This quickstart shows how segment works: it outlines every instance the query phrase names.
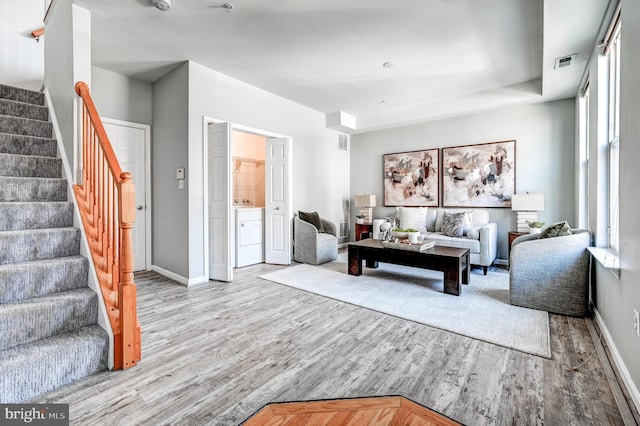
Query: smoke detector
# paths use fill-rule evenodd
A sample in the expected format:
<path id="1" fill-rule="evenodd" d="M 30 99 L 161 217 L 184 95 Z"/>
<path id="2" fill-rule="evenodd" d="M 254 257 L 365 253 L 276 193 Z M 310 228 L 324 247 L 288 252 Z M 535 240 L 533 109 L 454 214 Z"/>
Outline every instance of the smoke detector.
<path id="1" fill-rule="evenodd" d="M 575 62 L 576 58 L 576 54 L 560 57 L 555 59 L 555 64 L 554 69 L 556 69 L 565 68 L 570 66 Z"/>
<path id="2" fill-rule="evenodd" d="M 152 4 L 158 9 L 162 11 L 169 11 L 172 5 L 171 0 L 152 0 Z"/>

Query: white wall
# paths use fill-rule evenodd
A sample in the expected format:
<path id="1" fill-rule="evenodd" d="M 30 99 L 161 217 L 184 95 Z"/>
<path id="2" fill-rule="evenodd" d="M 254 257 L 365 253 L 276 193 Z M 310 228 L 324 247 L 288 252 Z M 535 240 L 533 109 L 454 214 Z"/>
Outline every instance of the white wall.
<path id="1" fill-rule="evenodd" d="M 596 272 L 595 283 L 592 287 L 592 297 L 598 315 L 611 339 L 610 343 L 611 349 L 636 405 L 640 409 L 640 340 L 633 328 L 633 309 L 640 311 L 640 222 L 638 218 L 640 199 L 637 186 L 640 181 L 640 121 L 638 117 L 640 110 L 640 52 L 637 47 L 637 42 L 640 38 L 640 27 L 635 23 L 640 22 L 640 2 L 629 0 L 622 0 L 621 54 L 620 145 L 620 280 L 596 262 L 595 267 Z M 597 134 L 606 134 L 606 111 L 596 112 L 598 97 L 606 96 L 606 92 L 598 89 L 598 55 L 594 54 L 590 64 L 591 142 L 590 175 L 590 222 L 600 245 L 606 244 L 606 228 L 597 224 L 606 221 L 606 200 L 597 200 L 597 172 L 595 165 L 605 153 L 596 146 Z"/>
<path id="2" fill-rule="evenodd" d="M 355 135 L 351 138 L 351 196 L 366 193 L 376 195 L 379 207 L 374 208 L 374 217 L 394 216 L 394 207 L 383 207 L 383 154 L 509 140 L 516 139 L 516 192 L 544 193 L 545 199 L 545 210 L 539 213 L 540 220 L 549 223 L 567 219 L 573 226 L 576 216 L 574 205 L 574 126 L 575 103 L 572 98 L 543 104 L 512 106 L 471 115 L 392 129 Z M 494 208 L 489 209 L 491 220 L 498 224 L 498 258 L 507 259 L 507 233 L 515 228 L 515 213 L 508 209 Z M 356 212 L 352 207 L 351 216 L 355 216 Z"/>
<path id="3" fill-rule="evenodd" d="M 94 66 L 92 70 L 92 80 L 91 93 L 100 116 L 120 120 L 151 125 L 152 121 L 152 83 L 143 81 Z"/>
<path id="4" fill-rule="evenodd" d="M 45 11 L 42 0 L 22 0 L 18 1 L 2 0 L 0 4 L 0 84 L 9 85 L 39 91 L 44 83 L 44 59 L 45 37 L 41 37 L 38 43 L 29 33 L 44 26 L 43 20 L 45 15 Z"/>
<path id="5" fill-rule="evenodd" d="M 348 152 L 338 150 L 338 133 L 326 128 L 324 114 L 232 78 L 193 62 L 189 62 L 189 224 L 190 276 L 197 276 L 204 271 L 204 259 L 200 251 L 205 242 L 202 230 L 204 226 L 202 188 L 203 181 L 202 160 L 203 116 L 214 118 L 286 136 L 292 137 L 292 188 L 293 210 L 317 211 L 323 216 L 337 223 L 344 221 L 343 202 L 349 198 L 349 157 Z"/>
<path id="6" fill-rule="evenodd" d="M 72 0 L 58 0 L 50 13 L 45 27 L 48 38 L 45 48 L 45 89 L 49 92 L 61 132 L 60 138 L 70 162 L 74 161 L 76 138 L 76 112 L 75 105 L 77 98 L 74 87 L 77 81 L 84 81 L 91 87 L 91 19 L 90 12 L 74 4 Z"/>

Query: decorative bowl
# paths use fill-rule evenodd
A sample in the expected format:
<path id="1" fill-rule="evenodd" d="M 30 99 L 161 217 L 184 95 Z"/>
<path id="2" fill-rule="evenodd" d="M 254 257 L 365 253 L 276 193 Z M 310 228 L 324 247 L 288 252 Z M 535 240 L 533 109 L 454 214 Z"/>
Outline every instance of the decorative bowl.
<path id="1" fill-rule="evenodd" d="M 401 239 L 405 239 L 408 238 L 408 232 L 404 231 L 392 231 L 392 237 Z"/>

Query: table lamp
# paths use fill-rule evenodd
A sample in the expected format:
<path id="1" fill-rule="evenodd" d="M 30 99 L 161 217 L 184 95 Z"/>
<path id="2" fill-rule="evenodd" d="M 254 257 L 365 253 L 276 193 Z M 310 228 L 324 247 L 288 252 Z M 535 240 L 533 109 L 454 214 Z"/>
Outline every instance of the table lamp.
<path id="1" fill-rule="evenodd" d="M 530 194 L 513 194 L 511 202 L 512 210 L 517 212 L 517 232 L 529 232 L 530 228 L 526 221 L 538 221 L 538 211 L 544 210 L 544 198 L 543 194 Z"/>
<path id="2" fill-rule="evenodd" d="M 367 224 L 371 224 L 373 219 L 372 212 L 372 208 L 376 206 L 376 199 L 375 195 L 361 195 L 355 196 L 355 207 L 359 207 L 359 215 L 363 215 L 364 219 L 363 223 Z"/>

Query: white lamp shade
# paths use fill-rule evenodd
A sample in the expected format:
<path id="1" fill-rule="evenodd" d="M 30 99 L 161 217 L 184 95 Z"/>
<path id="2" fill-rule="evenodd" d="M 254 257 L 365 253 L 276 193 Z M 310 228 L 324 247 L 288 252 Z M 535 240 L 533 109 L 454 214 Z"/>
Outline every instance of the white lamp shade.
<path id="1" fill-rule="evenodd" d="M 513 194 L 511 202 L 512 210 L 517 211 L 540 211 L 544 210 L 544 198 L 543 194 Z"/>
<path id="2" fill-rule="evenodd" d="M 366 195 L 359 195 L 354 197 L 355 199 L 355 207 L 375 207 L 376 205 L 376 199 L 375 195 L 368 195 L 364 194 Z"/>

